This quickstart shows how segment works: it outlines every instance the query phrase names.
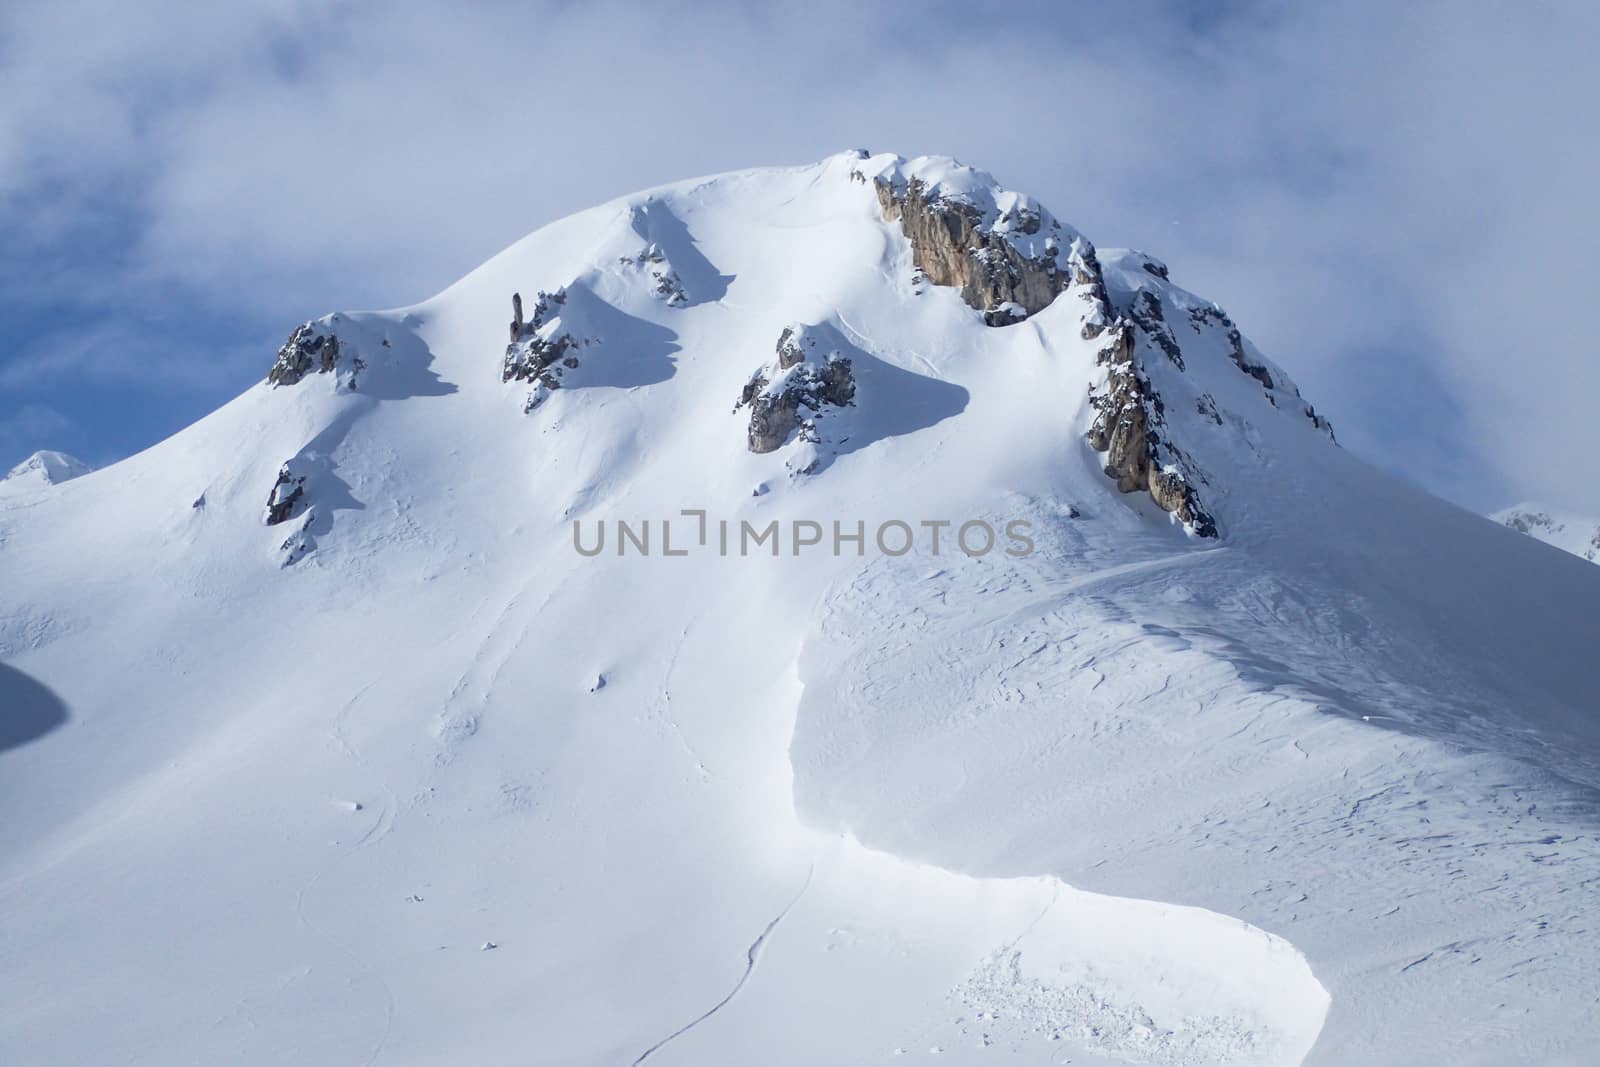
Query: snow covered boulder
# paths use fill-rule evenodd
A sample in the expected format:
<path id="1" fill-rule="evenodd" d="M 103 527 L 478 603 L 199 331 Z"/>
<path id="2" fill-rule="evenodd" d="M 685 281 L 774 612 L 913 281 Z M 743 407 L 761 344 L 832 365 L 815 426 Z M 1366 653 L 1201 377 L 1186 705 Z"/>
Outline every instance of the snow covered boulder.
<path id="1" fill-rule="evenodd" d="M 776 346 L 776 360 L 760 367 L 746 383 L 734 411 L 749 407 L 748 446 L 751 453 L 771 453 L 786 443 L 797 431 L 804 437 L 815 437 L 815 418 L 827 407 L 845 407 L 854 401 L 855 387 L 852 360 L 844 354 L 849 347 L 831 326 L 792 324 L 783 329 Z"/>

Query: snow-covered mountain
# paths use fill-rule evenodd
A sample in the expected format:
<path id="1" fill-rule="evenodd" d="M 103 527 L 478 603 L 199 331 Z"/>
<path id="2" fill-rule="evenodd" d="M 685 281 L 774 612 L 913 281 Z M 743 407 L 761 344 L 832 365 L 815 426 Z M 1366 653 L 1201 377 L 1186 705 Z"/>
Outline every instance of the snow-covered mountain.
<path id="1" fill-rule="evenodd" d="M 1593 562 L 1600 562 L 1600 520 L 1552 511 L 1537 505 L 1524 504 L 1492 514 L 1491 518 L 1510 528 L 1531 536 L 1545 543 Z"/>
<path id="2" fill-rule="evenodd" d="M 59 484 L 91 472 L 93 467 L 69 454 L 57 451 L 42 450 L 36 452 L 10 470 L 0 481 L 0 491 L 22 489 Z"/>
<path id="3" fill-rule="evenodd" d="M 426 303 L 393 311 L 333 314 L 295 329 L 261 384 L 170 440 L 85 479 L 0 498 L 0 1059 L 10 1063 L 605 1064 L 1127 1063 L 1237 1064 L 1586 1063 L 1600 1032 L 1599 844 L 1600 726 L 1589 656 L 1600 643 L 1600 571 L 1389 478 L 1337 446 L 1328 423 L 1219 307 L 1179 287 L 1157 259 L 1098 248 L 1038 204 L 951 160 L 843 153 L 813 166 L 732 173 L 640 193 L 545 226 Z"/>

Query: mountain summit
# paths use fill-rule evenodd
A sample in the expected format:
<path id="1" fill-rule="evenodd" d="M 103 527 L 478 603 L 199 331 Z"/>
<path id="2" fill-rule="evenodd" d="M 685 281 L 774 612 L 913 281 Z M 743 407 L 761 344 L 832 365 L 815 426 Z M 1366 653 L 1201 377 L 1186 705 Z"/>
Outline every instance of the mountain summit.
<path id="1" fill-rule="evenodd" d="M 1600 562 L 1600 521 L 1559 513 L 1535 505 L 1525 504 L 1495 513 L 1489 517 L 1508 527 L 1592 562 Z"/>
<path id="2" fill-rule="evenodd" d="M 0 481 L 15 485 L 40 486 L 57 485 L 91 472 L 93 468 L 88 464 L 66 453 L 46 450 L 36 452 L 10 470 Z"/>
<path id="3" fill-rule="evenodd" d="M 847 152 L 810 166 L 737 172 L 648 190 L 560 220 L 519 241 L 429 301 L 392 311 L 335 313 L 296 326 L 256 386 L 175 437 L 59 492 L 0 496 L 0 806 L 0 904 L 10 918 L 0 959 L 0 1061 L 62 1065 L 136 1054 L 161 1062 L 668 1064 L 942 1062 L 1225 1064 L 1579 1063 L 1597 1040 L 1600 730 L 1587 658 L 1600 643 L 1600 571 L 1386 476 L 1338 446 L 1328 422 L 1220 307 L 1178 286 L 1159 259 L 1096 246 L 1036 202 L 953 160 Z"/>

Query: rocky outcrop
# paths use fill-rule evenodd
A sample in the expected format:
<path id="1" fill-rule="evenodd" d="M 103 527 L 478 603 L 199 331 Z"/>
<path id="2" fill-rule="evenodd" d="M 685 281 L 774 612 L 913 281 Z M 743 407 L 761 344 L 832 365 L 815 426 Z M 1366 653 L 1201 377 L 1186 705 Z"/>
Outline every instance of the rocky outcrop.
<path id="1" fill-rule="evenodd" d="M 1217 537 L 1217 523 L 1201 504 L 1187 469 L 1187 460 L 1171 441 L 1167 431 L 1163 402 L 1136 360 L 1136 328 L 1133 322 L 1121 319 L 1107 334 L 1107 342 L 1097 354 L 1097 363 L 1107 369 L 1106 386 L 1091 392 L 1090 402 L 1095 412 L 1087 438 L 1091 448 L 1106 454 L 1105 471 L 1123 493 L 1147 491 L 1156 504 L 1171 513 L 1199 537 Z"/>
<path id="2" fill-rule="evenodd" d="M 277 354 L 276 360 L 268 374 L 268 381 L 275 386 L 295 385 L 310 373 L 330 373 L 338 367 L 342 353 L 341 343 L 337 335 L 313 322 L 306 322 L 295 328 Z"/>
<path id="3" fill-rule="evenodd" d="M 502 364 L 502 382 L 528 381 L 535 385 L 523 410 L 531 410 L 544 400 L 550 392 L 560 387 L 562 374 L 581 365 L 576 352 L 581 342 L 567 330 L 561 320 L 561 311 L 566 302 L 566 293 L 564 289 L 549 293 L 539 290 L 529 322 L 518 326 L 519 313 L 513 320 L 513 338 L 506 350 Z M 520 313 L 520 296 L 514 296 L 514 311 Z"/>
<path id="4" fill-rule="evenodd" d="M 269 526 L 281 524 L 294 517 L 296 507 L 300 504 L 304 497 L 305 475 L 295 475 L 287 463 L 280 467 L 275 483 L 269 493 L 264 516 L 264 523 Z"/>
<path id="5" fill-rule="evenodd" d="M 650 292 L 671 307 L 683 307 L 688 305 L 689 297 L 678 275 L 659 246 L 653 242 L 631 257 L 619 257 L 619 263 L 624 267 L 639 271 L 645 275 Z"/>
<path id="6" fill-rule="evenodd" d="M 1166 321 L 1160 299 L 1150 290 L 1139 290 L 1127 312 L 1129 318 L 1180 370 L 1184 369 L 1183 355 L 1174 333 Z"/>
<path id="7" fill-rule="evenodd" d="M 769 453 L 779 448 L 798 432 L 802 439 L 815 438 L 813 418 L 827 406 L 842 407 L 852 404 L 856 389 L 851 360 L 828 342 L 825 329 L 795 324 L 784 328 L 776 344 L 776 360 L 760 368 L 746 384 L 733 410 L 750 409 L 746 443 L 752 453 Z"/>
<path id="8" fill-rule="evenodd" d="M 932 284 L 957 287 L 967 304 L 983 313 L 989 325 L 1006 325 L 1046 308 L 1065 287 L 1066 277 L 1056 261 L 1059 243 L 1047 237 L 1044 256 L 1026 256 L 1003 233 L 988 225 L 980 208 L 960 200 L 929 195 L 926 184 L 913 177 L 899 190 L 891 179 L 879 178 L 873 182 L 885 220 L 898 221 L 911 244 L 914 264 Z M 1027 235 L 1039 234 L 1042 223 L 1039 213 L 1020 209 L 1005 217 L 1006 230 Z M 1016 316 L 1004 305 L 1014 305 L 1024 313 Z"/>
<path id="9" fill-rule="evenodd" d="M 1092 424 L 1087 435 L 1089 445 L 1104 454 L 1104 469 L 1124 493 L 1143 492 L 1198 536 L 1218 537 L 1218 523 L 1203 499 L 1214 491 L 1194 456 L 1206 454 L 1202 434 L 1243 428 L 1243 417 L 1223 410 L 1218 399 L 1233 403 L 1234 385 L 1216 380 L 1213 367 L 1229 365 L 1259 384 L 1269 405 L 1302 415 L 1331 438 L 1332 427 L 1305 402 L 1288 376 L 1259 356 L 1221 309 L 1173 286 L 1166 264 L 1138 253 L 1117 252 L 1108 271 L 1092 244 L 1027 196 L 1001 188 L 991 176 L 948 159 L 857 155 L 850 165 L 849 178 L 873 189 L 883 218 L 900 225 L 919 277 L 933 284 L 954 287 L 990 326 L 1005 326 L 1035 315 L 1065 293 L 1082 300 L 1081 333 L 1086 341 L 1102 340 L 1097 361 L 1105 374 L 1091 386 Z M 1186 448 L 1177 437 L 1193 437 Z"/>
<path id="10" fill-rule="evenodd" d="M 1086 287 L 1085 298 L 1105 305 L 1093 245 L 1030 198 L 1001 189 L 986 173 L 943 160 L 904 160 L 897 157 L 862 157 L 863 165 L 850 171 L 852 180 L 873 185 L 884 220 L 898 223 L 911 246 L 914 267 L 932 284 L 957 288 L 966 304 L 979 311 L 990 326 L 1004 326 L 1019 322 L 1049 306 L 1059 294 L 1074 286 Z M 1086 329 L 1097 334 L 1109 321 L 1087 320 Z"/>

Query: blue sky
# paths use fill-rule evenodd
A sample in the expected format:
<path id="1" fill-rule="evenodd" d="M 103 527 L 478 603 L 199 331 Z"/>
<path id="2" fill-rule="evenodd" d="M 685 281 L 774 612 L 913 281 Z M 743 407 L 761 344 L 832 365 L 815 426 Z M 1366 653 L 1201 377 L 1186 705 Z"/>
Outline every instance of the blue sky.
<path id="1" fill-rule="evenodd" d="M 182 428 L 257 380 L 294 323 L 336 309 L 403 305 L 428 296 L 537 225 L 639 187 L 730 168 L 809 161 L 847 147 L 954 154 L 1039 197 L 1103 246 L 1136 246 L 1167 260 L 1178 282 L 1221 303 L 1333 419 L 1346 446 L 1452 500 L 1481 510 L 1527 499 L 1599 513 L 1600 366 L 1588 325 L 1600 224 L 1591 192 L 1600 152 L 1592 58 L 1600 44 L 1600 7 L 1581 3 L 875 4 L 772 5 L 444 4 L 245 0 L 236 4 L 24 2 L 0 11 L 0 470 L 40 447 L 108 463 Z"/>

